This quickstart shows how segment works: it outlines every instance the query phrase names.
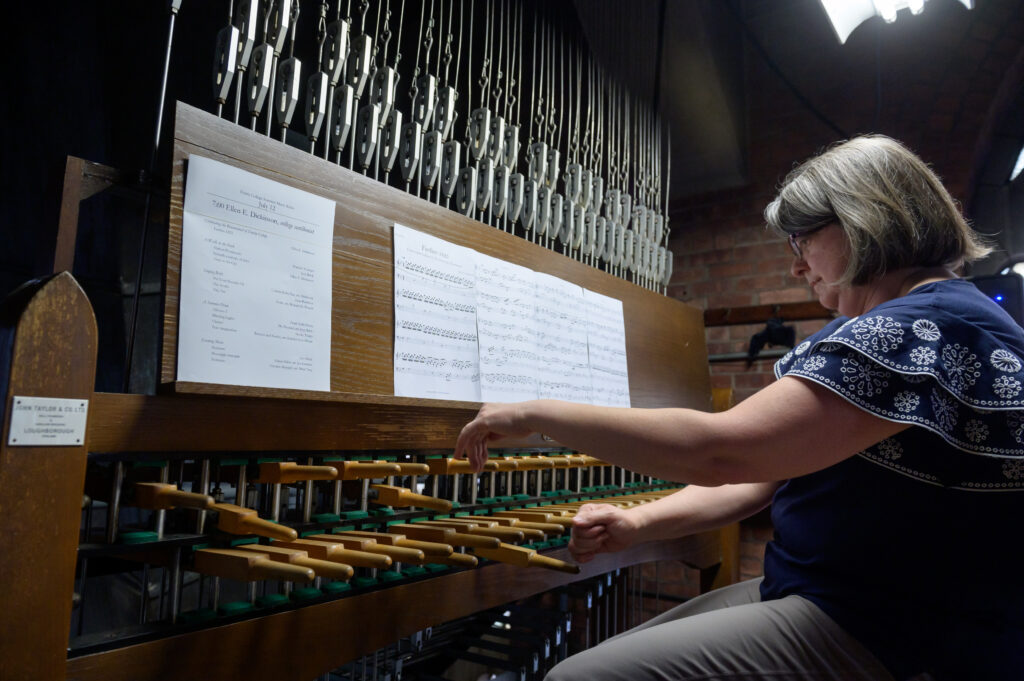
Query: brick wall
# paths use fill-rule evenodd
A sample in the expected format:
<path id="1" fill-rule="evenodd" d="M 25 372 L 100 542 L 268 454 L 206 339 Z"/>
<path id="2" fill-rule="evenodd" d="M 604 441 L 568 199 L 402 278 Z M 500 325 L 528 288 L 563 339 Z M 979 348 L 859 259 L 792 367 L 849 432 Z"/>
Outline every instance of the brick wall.
<path id="1" fill-rule="evenodd" d="M 849 134 L 878 132 L 900 139 L 931 163 L 956 198 L 969 206 L 974 175 L 988 149 L 987 133 L 1001 114 L 999 92 L 1015 92 L 1020 84 L 1002 82 L 1007 77 L 1019 79 L 1024 52 L 1024 4 L 1016 0 L 984 0 L 968 13 L 953 0 L 933 0 L 920 17 L 901 15 L 897 24 L 883 25 L 879 19 L 856 30 L 845 45 L 839 46 L 821 13 L 819 32 L 794 39 L 816 1 L 747 0 L 742 7 L 750 32 L 778 67 L 822 116 L 816 115 L 748 43 L 747 62 L 749 182 L 746 186 L 692 197 L 672 205 L 672 249 L 675 254 L 675 270 L 668 294 L 703 309 L 810 300 L 810 291 L 788 274 L 792 259 L 785 241 L 763 230 L 762 210 L 792 165 L 842 137 L 821 118 L 827 119 Z M 712 387 L 733 388 L 736 403 L 771 382 L 772 361 L 759 361 L 749 369 L 744 362 L 714 363 L 712 369 Z M 772 531 L 763 515 L 742 527 L 741 572 L 745 579 L 760 575 L 763 546 Z M 707 339 L 709 355 L 746 351 L 750 337 L 764 326 L 709 327 Z M 821 327 L 825 320 L 795 324 L 798 340 Z M 675 576 L 681 591 L 692 592 L 692 577 Z M 877 78 L 876 64 L 882 64 L 881 79 Z"/>
<path id="2" fill-rule="evenodd" d="M 955 197 L 968 206 L 973 176 L 990 141 L 983 136 L 1000 112 L 998 96 L 1006 74 L 1015 74 L 1024 53 L 1024 4 L 1014 0 L 987 0 L 968 13 L 956 1 L 934 0 L 919 17 L 901 15 L 897 24 L 885 25 L 878 19 L 859 27 L 841 47 L 837 42 L 815 0 L 781 2 L 750 0 L 742 8 L 751 35 L 806 101 L 802 101 L 748 41 L 748 185 L 697 196 L 673 204 L 671 222 L 675 268 L 668 294 L 703 309 L 811 300 L 810 291 L 788 273 L 793 260 L 785 241 L 763 229 L 762 213 L 782 178 L 795 164 L 842 137 L 828 122 L 850 135 L 874 131 L 899 138 L 932 164 Z M 744 361 L 712 365 L 713 387 L 732 387 L 737 403 L 771 381 L 771 361 L 760 361 L 748 370 Z M 763 325 L 708 328 L 707 339 L 709 355 L 746 351 L 751 336 Z M 796 323 L 798 340 L 821 327 L 824 321 Z M 807 32 L 808 15 L 821 24 L 813 36 L 792 37 Z"/>

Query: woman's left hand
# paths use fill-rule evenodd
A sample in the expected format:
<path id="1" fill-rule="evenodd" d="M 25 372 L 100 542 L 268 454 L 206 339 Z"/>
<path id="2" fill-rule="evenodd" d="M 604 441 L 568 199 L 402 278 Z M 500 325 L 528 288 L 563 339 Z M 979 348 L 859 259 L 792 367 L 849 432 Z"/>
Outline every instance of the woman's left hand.
<path id="1" fill-rule="evenodd" d="M 489 442 L 510 437 L 521 437 L 529 435 L 532 431 L 524 425 L 524 403 L 490 403 L 484 405 L 473 420 L 462 429 L 456 443 L 454 455 L 456 459 L 466 457 L 470 461 L 477 472 L 481 472 L 488 457 L 487 446 Z"/>

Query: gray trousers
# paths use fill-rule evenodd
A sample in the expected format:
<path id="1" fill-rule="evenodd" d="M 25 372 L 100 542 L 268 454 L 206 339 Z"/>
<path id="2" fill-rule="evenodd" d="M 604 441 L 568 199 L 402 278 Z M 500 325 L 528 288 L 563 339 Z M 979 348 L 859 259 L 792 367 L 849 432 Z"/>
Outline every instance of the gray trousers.
<path id="1" fill-rule="evenodd" d="M 892 677 L 874 656 L 810 601 L 797 596 L 764 602 L 760 600 L 759 579 L 722 588 L 693 599 L 597 646 L 573 656 L 554 667 L 546 677 L 546 681 L 662 681 L 730 679 L 785 681 L 815 679 L 851 681 L 894 681 Z"/>

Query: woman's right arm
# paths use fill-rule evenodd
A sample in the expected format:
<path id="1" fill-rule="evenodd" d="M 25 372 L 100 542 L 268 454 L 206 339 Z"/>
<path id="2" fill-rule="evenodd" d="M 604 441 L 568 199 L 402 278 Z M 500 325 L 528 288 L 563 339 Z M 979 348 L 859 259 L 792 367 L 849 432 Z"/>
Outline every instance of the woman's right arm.
<path id="1" fill-rule="evenodd" d="M 680 537 L 725 526 L 748 517 L 766 507 L 770 502 L 779 482 L 759 482 L 705 487 L 690 485 L 673 494 L 653 502 L 625 509 L 607 504 L 594 503 L 583 505 L 574 520 L 569 550 L 578 562 L 587 562 L 597 553 L 618 551 L 642 542 Z"/>

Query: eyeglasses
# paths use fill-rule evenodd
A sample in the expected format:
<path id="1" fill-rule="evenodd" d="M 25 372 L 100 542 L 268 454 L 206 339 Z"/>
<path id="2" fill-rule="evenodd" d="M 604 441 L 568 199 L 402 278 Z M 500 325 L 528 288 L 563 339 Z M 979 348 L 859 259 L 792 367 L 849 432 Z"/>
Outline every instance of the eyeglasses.
<path id="1" fill-rule="evenodd" d="M 795 256 L 799 259 L 803 259 L 802 249 L 798 241 L 832 224 L 830 221 L 804 230 L 795 231 L 788 234 L 788 242 Z"/>

